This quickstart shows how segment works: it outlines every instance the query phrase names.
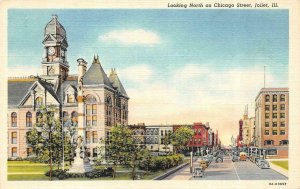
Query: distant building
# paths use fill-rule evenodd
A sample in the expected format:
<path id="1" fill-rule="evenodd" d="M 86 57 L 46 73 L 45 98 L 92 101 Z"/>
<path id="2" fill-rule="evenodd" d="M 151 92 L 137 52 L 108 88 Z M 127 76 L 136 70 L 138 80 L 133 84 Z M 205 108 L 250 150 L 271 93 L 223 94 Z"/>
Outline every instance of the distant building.
<path id="1" fill-rule="evenodd" d="M 189 143 L 186 145 L 189 147 L 190 151 L 197 152 L 198 152 L 199 154 L 200 150 L 204 150 L 208 148 L 209 141 L 209 137 L 208 133 L 209 127 L 208 127 L 200 122 L 201 123 L 194 123 L 192 126 L 192 130 L 194 130 L 194 135 L 191 139 Z"/>
<path id="2" fill-rule="evenodd" d="M 173 146 L 169 137 L 173 131 L 173 126 L 147 126 L 145 127 L 146 133 L 145 139 L 146 141 L 146 146 L 149 150 L 157 152 L 172 152 L 173 150 Z M 165 143 L 165 140 L 169 140 L 167 141 Z"/>
<path id="3" fill-rule="evenodd" d="M 243 146 L 249 146 L 253 145 L 253 139 L 255 123 L 255 117 L 248 118 L 248 104 L 245 108 L 245 110 L 242 121 L 243 121 L 242 130 L 242 142 Z"/>
<path id="4" fill-rule="evenodd" d="M 136 125 L 129 125 L 129 129 L 133 130 L 132 131 L 133 138 L 135 139 L 137 144 L 140 145 L 141 145 L 145 146 L 146 142 L 145 136 L 146 134 L 146 128 L 144 123 L 140 123 Z"/>
<path id="5" fill-rule="evenodd" d="M 259 92 L 255 100 L 255 123 L 254 146 L 265 149 L 268 158 L 288 158 L 288 147 L 289 139 L 288 141 L 289 121 L 289 88 L 262 88 Z"/>

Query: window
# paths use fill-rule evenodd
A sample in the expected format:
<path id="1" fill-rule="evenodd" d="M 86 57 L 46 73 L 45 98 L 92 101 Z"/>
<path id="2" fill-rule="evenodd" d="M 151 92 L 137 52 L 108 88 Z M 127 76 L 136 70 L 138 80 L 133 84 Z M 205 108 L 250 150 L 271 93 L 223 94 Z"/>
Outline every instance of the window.
<path id="1" fill-rule="evenodd" d="M 71 94 L 67 96 L 67 103 L 74 103 L 75 101 L 74 95 L 72 94 Z"/>
<path id="2" fill-rule="evenodd" d="M 26 127 L 32 127 L 32 113 L 31 112 L 27 112 L 26 115 Z"/>
<path id="3" fill-rule="evenodd" d="M 285 113 L 280 113 L 280 118 L 285 118 Z"/>
<path id="4" fill-rule="evenodd" d="M 282 94 L 280 96 L 280 101 L 283 102 L 285 101 L 285 96 L 286 95 Z"/>
<path id="5" fill-rule="evenodd" d="M 14 147 L 12 149 L 12 157 L 17 157 L 17 149 L 18 148 Z"/>
<path id="6" fill-rule="evenodd" d="M 265 105 L 265 110 L 268 111 L 270 110 L 270 105 Z"/>
<path id="7" fill-rule="evenodd" d="M 263 143 L 266 145 L 273 145 L 274 141 L 273 143 L 273 140 L 267 140 Z"/>
<path id="8" fill-rule="evenodd" d="M 266 113 L 265 116 L 266 119 L 270 118 L 270 117 L 269 113 Z"/>
<path id="9" fill-rule="evenodd" d="M 63 125 L 66 126 L 68 119 L 68 112 L 64 111 L 63 114 Z"/>
<path id="10" fill-rule="evenodd" d="M 273 130 L 272 133 L 272 135 L 277 135 L 277 130 Z"/>
<path id="11" fill-rule="evenodd" d="M 272 125 L 273 127 L 277 127 L 277 122 L 273 122 Z"/>
<path id="12" fill-rule="evenodd" d="M 280 110 L 285 110 L 285 104 L 281 104 L 280 106 Z"/>
<path id="13" fill-rule="evenodd" d="M 108 130 L 106 133 L 106 139 L 108 143 L 110 140 L 110 132 Z"/>
<path id="14" fill-rule="evenodd" d="M 265 127 L 269 127 L 269 122 L 265 122 Z"/>
<path id="15" fill-rule="evenodd" d="M 280 143 L 280 145 L 288 145 L 289 141 L 288 143 L 288 140 L 281 140 Z"/>
<path id="16" fill-rule="evenodd" d="M 93 148 L 93 157 L 97 157 L 98 153 L 97 152 L 97 148 Z"/>
<path id="17" fill-rule="evenodd" d="M 95 97 L 91 95 L 88 95 L 86 98 L 85 104 L 86 102 L 86 126 L 96 126 L 97 124 L 97 106 L 96 102 L 97 102 Z"/>
<path id="18" fill-rule="evenodd" d="M 73 126 L 77 126 L 78 122 L 78 113 L 75 111 L 71 113 L 71 121 Z"/>
<path id="19" fill-rule="evenodd" d="M 17 114 L 18 113 L 14 112 L 12 113 L 11 114 L 11 126 L 13 127 L 17 127 Z"/>
<path id="20" fill-rule="evenodd" d="M 11 143 L 13 144 L 17 144 L 17 132 L 12 132 L 11 135 L 12 133 L 11 138 Z"/>
<path id="21" fill-rule="evenodd" d="M 27 148 L 27 157 L 33 156 L 33 149 L 31 148 Z"/>
<path id="22" fill-rule="evenodd" d="M 88 157 L 90 157 L 91 156 L 90 149 L 91 148 L 87 148 L 86 151 Z"/>
<path id="23" fill-rule="evenodd" d="M 277 111 L 277 105 L 273 105 L 273 111 Z"/>
<path id="24" fill-rule="evenodd" d="M 36 122 L 37 126 L 41 126 L 43 120 L 42 117 L 42 113 L 41 112 L 37 112 L 36 115 Z"/>
<path id="25" fill-rule="evenodd" d="M 161 136 L 163 136 L 163 131 L 161 129 Z"/>
<path id="26" fill-rule="evenodd" d="M 277 95 L 273 95 L 273 102 L 277 102 Z"/>
<path id="27" fill-rule="evenodd" d="M 91 140 L 90 142 L 90 131 L 86 131 L 86 143 L 89 144 L 90 144 Z"/>
<path id="28" fill-rule="evenodd" d="M 43 99 L 41 97 L 37 97 L 35 101 L 35 107 L 41 107 L 39 106 L 43 105 Z"/>
<path id="29" fill-rule="evenodd" d="M 268 95 L 265 96 L 265 101 L 268 102 L 270 101 L 270 96 Z"/>
<path id="30" fill-rule="evenodd" d="M 273 118 L 277 118 L 277 113 L 273 113 Z"/>
<path id="31" fill-rule="evenodd" d="M 280 135 L 285 135 L 285 130 L 280 130 Z"/>
<path id="32" fill-rule="evenodd" d="M 201 139 L 199 137 L 198 141 L 198 144 L 201 144 Z"/>
<path id="33" fill-rule="evenodd" d="M 285 121 L 281 121 L 283 122 L 280 122 L 280 127 L 285 127 Z"/>
<path id="34" fill-rule="evenodd" d="M 198 130 L 198 135 L 201 135 L 201 129 Z"/>
<path id="35" fill-rule="evenodd" d="M 98 138 L 97 131 L 93 131 L 93 143 L 97 143 L 98 142 Z"/>
<path id="36" fill-rule="evenodd" d="M 195 138 L 194 140 L 194 145 L 198 144 L 197 143 L 197 140 Z"/>
<path id="37" fill-rule="evenodd" d="M 269 130 L 265 130 L 265 135 L 269 135 Z"/>

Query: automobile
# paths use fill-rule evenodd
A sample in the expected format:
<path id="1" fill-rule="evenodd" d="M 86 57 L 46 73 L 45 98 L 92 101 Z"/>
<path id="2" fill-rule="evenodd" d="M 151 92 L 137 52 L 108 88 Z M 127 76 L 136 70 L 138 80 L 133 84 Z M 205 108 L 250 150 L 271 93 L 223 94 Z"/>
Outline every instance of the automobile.
<path id="1" fill-rule="evenodd" d="M 241 152 L 239 156 L 239 160 L 242 161 L 246 161 L 247 159 L 247 154 L 245 152 Z"/>
<path id="2" fill-rule="evenodd" d="M 235 155 L 232 156 L 232 161 L 235 162 L 239 161 L 239 157 Z"/>
<path id="3" fill-rule="evenodd" d="M 208 162 L 206 160 L 202 159 L 199 161 L 200 168 L 201 166 L 204 170 L 205 169 L 208 167 Z"/>
<path id="4" fill-rule="evenodd" d="M 216 163 L 220 163 L 223 162 L 223 157 L 221 156 L 217 156 L 219 157 L 216 157 L 215 161 Z"/>
<path id="5" fill-rule="evenodd" d="M 203 167 L 197 167 L 195 168 L 194 169 L 193 174 L 193 178 L 198 177 L 203 177 L 204 175 L 204 171 Z"/>
<path id="6" fill-rule="evenodd" d="M 264 169 L 269 169 L 270 167 L 269 162 L 264 159 L 259 158 L 258 160 L 257 158 L 256 164 L 259 168 Z"/>

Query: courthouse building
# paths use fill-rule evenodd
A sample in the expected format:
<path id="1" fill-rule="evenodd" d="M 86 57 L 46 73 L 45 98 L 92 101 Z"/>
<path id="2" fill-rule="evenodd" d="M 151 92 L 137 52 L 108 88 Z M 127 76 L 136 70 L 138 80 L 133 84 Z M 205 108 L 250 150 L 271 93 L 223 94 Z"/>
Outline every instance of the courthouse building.
<path id="1" fill-rule="evenodd" d="M 72 125 L 83 124 L 86 128 L 86 143 L 89 156 L 97 156 L 97 146 L 100 138 L 108 138 L 111 127 L 116 124 L 128 125 L 128 102 L 129 98 L 114 68 L 108 77 L 103 69 L 98 56 L 93 58 L 92 64 L 88 68 L 88 64 L 84 59 L 80 58 L 75 62 L 69 63 L 67 59 L 68 45 L 67 34 L 65 29 L 59 22 L 57 16 L 54 15 L 51 20 L 44 29 L 44 36 L 41 47 L 44 51 L 43 57 L 41 63 L 43 74 L 39 76 L 31 76 L 24 78 L 9 78 L 8 83 L 8 158 L 20 157 L 24 158 L 32 155 L 32 147 L 26 143 L 26 133 L 32 129 L 35 124 L 39 122 L 39 107 L 42 105 L 54 105 L 61 110 L 64 121 L 71 120 Z M 85 111 L 83 115 L 78 115 L 78 103 L 77 94 L 80 88 L 83 93 L 83 97 Z M 69 75 L 69 66 L 78 64 L 78 75 Z M 84 116 L 84 123 L 77 123 L 77 116 Z"/>
<path id="2" fill-rule="evenodd" d="M 255 100 L 255 122 L 254 145 L 257 147 L 265 150 L 267 158 L 288 158 L 288 147 L 289 139 L 288 141 L 289 121 L 289 88 L 262 88 L 258 94 Z"/>

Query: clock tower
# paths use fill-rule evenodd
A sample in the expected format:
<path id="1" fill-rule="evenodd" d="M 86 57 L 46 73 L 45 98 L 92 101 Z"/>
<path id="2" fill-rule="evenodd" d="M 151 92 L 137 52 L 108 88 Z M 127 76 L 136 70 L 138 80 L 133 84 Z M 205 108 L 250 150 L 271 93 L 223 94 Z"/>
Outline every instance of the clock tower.
<path id="1" fill-rule="evenodd" d="M 42 65 L 43 73 L 42 77 L 53 84 L 57 84 L 60 79 L 63 81 L 67 78 L 69 70 L 69 65 L 67 61 L 67 50 L 68 44 L 67 39 L 66 32 L 63 26 L 59 23 L 57 15 L 53 15 L 51 20 L 46 26 L 44 32 L 44 41 L 43 39 L 44 52 L 42 60 Z"/>

